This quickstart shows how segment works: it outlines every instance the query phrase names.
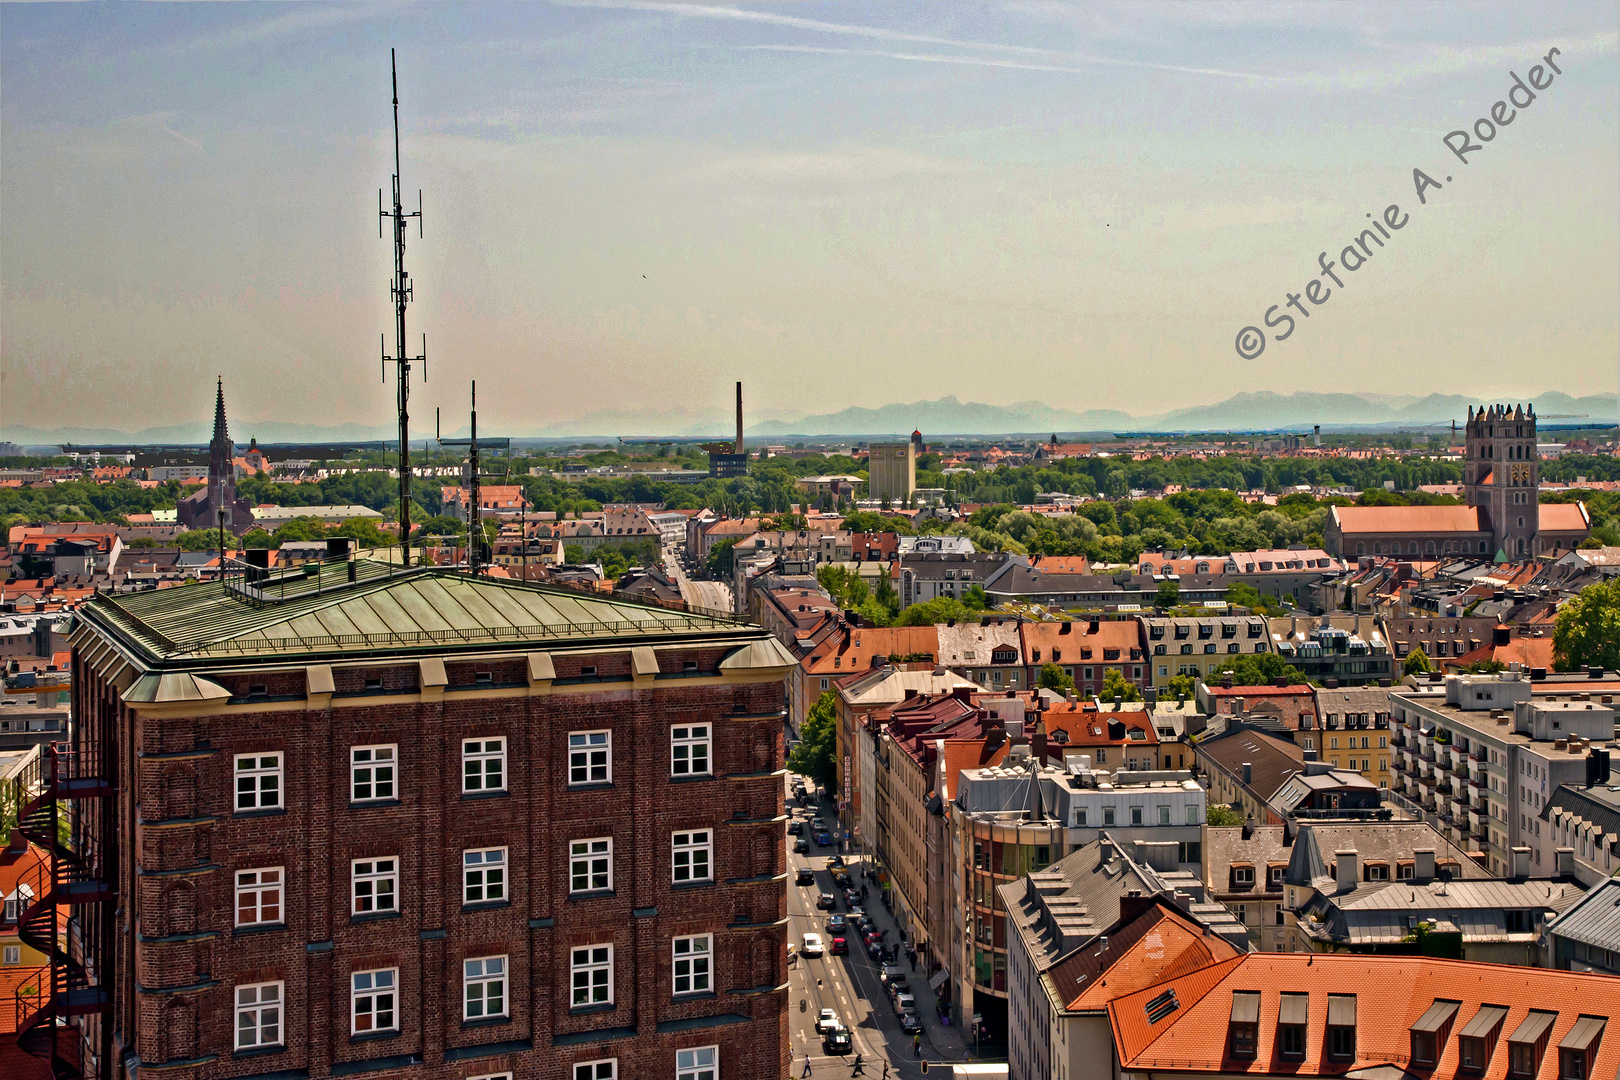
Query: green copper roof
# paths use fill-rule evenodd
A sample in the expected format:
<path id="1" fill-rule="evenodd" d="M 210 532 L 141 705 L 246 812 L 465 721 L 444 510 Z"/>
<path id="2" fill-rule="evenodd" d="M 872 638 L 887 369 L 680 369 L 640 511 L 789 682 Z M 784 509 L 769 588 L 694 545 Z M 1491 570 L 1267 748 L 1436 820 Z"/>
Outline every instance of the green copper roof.
<path id="1" fill-rule="evenodd" d="M 470 648 L 589 646 L 609 637 L 617 641 L 690 637 L 755 638 L 762 631 L 740 619 L 675 610 L 604 595 L 430 568 L 405 569 L 367 560 L 319 564 L 271 575 L 259 586 L 239 577 L 134 594 L 98 597 L 79 611 L 86 621 L 102 625 L 155 661 L 260 658 Z"/>

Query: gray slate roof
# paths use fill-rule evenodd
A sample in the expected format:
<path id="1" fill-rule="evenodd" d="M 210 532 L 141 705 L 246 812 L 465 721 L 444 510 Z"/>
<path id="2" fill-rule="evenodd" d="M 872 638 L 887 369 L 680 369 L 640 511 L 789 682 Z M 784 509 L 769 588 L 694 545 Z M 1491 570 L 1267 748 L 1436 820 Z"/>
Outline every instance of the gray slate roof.
<path id="1" fill-rule="evenodd" d="M 1549 932 L 1556 936 L 1615 951 L 1620 951 L 1620 879 L 1611 877 L 1597 884 L 1577 902 L 1568 908 L 1549 924 Z"/>

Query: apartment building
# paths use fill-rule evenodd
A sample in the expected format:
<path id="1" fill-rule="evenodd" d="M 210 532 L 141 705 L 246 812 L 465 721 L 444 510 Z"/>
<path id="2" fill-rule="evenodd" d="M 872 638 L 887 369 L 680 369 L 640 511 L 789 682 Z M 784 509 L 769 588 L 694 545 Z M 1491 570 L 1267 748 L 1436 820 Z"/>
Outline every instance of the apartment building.
<path id="1" fill-rule="evenodd" d="M 1557 838 L 1543 813 L 1561 785 L 1581 786 L 1586 781 L 1588 755 L 1615 740 L 1615 717 L 1612 695 L 1585 690 L 1579 682 L 1557 684 L 1538 694 L 1525 672 L 1512 670 L 1495 675 L 1453 675 L 1438 683 L 1422 683 L 1391 695 L 1396 750 L 1392 788 L 1405 808 L 1421 815 L 1450 840 L 1482 856 L 1492 873 L 1506 876 L 1512 865 L 1513 848 L 1529 847 L 1533 873 L 1552 873 Z"/>
<path id="2" fill-rule="evenodd" d="M 1077 693 L 1088 698 L 1102 693 L 1107 672 L 1114 669 L 1123 680 L 1143 689 L 1153 685 L 1149 671 L 1143 627 L 1136 618 L 1110 620 L 1098 619 L 1021 623 L 1019 630 L 1027 671 L 1027 685 L 1036 686 L 1042 667 L 1048 663 L 1057 665 L 1074 681 Z"/>
<path id="3" fill-rule="evenodd" d="M 1179 675 L 1198 677 L 1214 684 L 1220 681 L 1215 673 L 1219 665 L 1242 654 L 1256 654 L 1272 652 L 1272 645 L 1265 618 L 1258 616 L 1226 616 L 1222 617 L 1144 617 L 1140 620 L 1144 627 L 1151 668 L 1152 686 L 1166 688 L 1172 678 Z"/>
<path id="4" fill-rule="evenodd" d="M 1395 677 L 1394 658 L 1381 624 L 1371 615 L 1323 615 L 1316 617 L 1285 616 L 1269 619 L 1273 648 L 1288 663 L 1300 669 L 1311 682 L 1329 686 L 1377 684 Z"/>
<path id="5" fill-rule="evenodd" d="M 106 852 L 107 902 L 81 908 L 80 959 L 110 992 L 106 1015 L 83 1016 L 87 1070 L 210 1078 L 242 1075 L 538 1078 L 781 1077 L 787 1067 L 785 854 L 780 834 L 782 683 L 793 657 L 755 625 L 559 589 L 357 560 L 282 571 L 235 573 L 216 583 L 94 601 L 80 608 L 74 632 L 75 761 L 86 791 L 105 792 L 106 816 L 82 818 L 78 850 Z M 73 1007 L 56 1000 L 45 1019 Z"/>

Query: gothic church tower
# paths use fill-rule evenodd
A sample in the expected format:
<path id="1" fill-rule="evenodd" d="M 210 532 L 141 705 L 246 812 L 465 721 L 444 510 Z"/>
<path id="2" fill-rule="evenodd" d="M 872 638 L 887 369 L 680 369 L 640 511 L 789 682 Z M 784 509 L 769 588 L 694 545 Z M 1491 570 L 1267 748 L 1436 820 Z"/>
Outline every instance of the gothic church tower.
<path id="1" fill-rule="evenodd" d="M 1465 433 L 1464 489 L 1466 505 L 1483 508 L 1493 534 L 1495 555 L 1511 560 L 1534 555 L 1539 527 L 1539 499 L 1540 464 L 1536 446 L 1536 418 L 1532 406 L 1493 406 L 1476 410 L 1470 407 Z"/>

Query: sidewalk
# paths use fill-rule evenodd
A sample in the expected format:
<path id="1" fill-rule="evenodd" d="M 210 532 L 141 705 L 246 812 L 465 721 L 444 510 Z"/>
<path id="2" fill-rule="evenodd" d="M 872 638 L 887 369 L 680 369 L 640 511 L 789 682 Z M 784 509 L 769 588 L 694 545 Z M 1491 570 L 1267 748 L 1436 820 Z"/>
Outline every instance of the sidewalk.
<path id="1" fill-rule="evenodd" d="M 964 1028 L 940 1025 L 936 994 L 929 986 L 922 967 L 912 972 L 901 948 L 897 962 L 907 970 L 910 991 L 917 1001 L 917 1014 L 923 1025 L 922 1056 L 931 1062 L 949 1061 L 958 1063 L 968 1060 L 972 1050 L 971 1038 L 964 1040 Z M 879 886 L 873 881 L 868 883 L 871 901 L 865 909 L 878 928 L 887 932 L 891 944 L 900 942 L 897 924 L 891 913 L 882 905 Z M 866 864 L 860 856 L 845 855 L 851 873 L 860 883 L 865 881 L 860 875 Z M 888 1001 L 875 1001 L 872 1008 L 892 1009 Z"/>

